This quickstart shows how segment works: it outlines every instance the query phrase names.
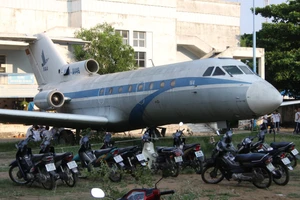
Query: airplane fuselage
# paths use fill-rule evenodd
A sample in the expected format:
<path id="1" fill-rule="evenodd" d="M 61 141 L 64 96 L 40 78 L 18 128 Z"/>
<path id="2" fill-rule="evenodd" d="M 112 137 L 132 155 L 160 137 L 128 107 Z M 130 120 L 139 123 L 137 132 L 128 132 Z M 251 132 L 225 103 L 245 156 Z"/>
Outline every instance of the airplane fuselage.
<path id="1" fill-rule="evenodd" d="M 199 60 L 119 73 L 103 75 L 81 76 L 74 78 L 70 81 L 62 82 L 58 84 L 48 84 L 42 87 L 43 91 L 54 88 L 63 93 L 65 97 L 70 98 L 71 102 L 66 102 L 62 107 L 58 109 L 58 112 L 107 117 L 108 121 L 107 125 L 100 127 L 113 131 L 129 130 L 140 128 L 147 126 L 158 126 L 182 121 L 186 123 L 199 123 L 217 121 L 247 119 L 253 118 L 271 112 L 279 106 L 282 100 L 277 90 L 267 82 L 255 74 L 251 73 L 234 74 L 228 73 L 221 67 L 226 66 L 247 66 L 239 61 L 231 59 L 206 59 Z M 214 67 L 211 76 L 203 75 L 209 67 Z M 225 73 L 218 76 L 213 74 L 217 67 Z M 99 127 L 91 127 L 98 129 Z"/>

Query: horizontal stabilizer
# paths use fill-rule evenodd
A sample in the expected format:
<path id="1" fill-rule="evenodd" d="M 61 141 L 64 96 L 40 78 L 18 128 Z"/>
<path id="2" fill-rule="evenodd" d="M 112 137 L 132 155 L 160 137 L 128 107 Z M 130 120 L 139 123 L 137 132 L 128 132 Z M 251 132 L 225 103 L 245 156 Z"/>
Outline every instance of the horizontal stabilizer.
<path id="1" fill-rule="evenodd" d="M 74 128 L 81 128 L 79 129 L 98 127 L 102 125 L 104 126 L 108 123 L 108 119 L 105 117 L 74 114 L 58 113 L 53 113 L 33 111 L 12 110 L 4 109 L 0 109 L 0 122 L 3 123 L 7 122 L 11 123 L 24 124 L 29 124 L 46 125 L 59 127 Z"/>

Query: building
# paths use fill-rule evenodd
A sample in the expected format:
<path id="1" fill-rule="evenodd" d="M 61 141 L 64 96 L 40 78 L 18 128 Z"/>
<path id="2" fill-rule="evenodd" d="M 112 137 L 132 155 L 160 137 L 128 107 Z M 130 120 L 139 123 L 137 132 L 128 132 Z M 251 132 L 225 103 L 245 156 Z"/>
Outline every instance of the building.
<path id="1" fill-rule="evenodd" d="M 53 38 L 62 38 L 67 41 L 74 36 L 74 32 L 82 28 L 91 28 L 97 24 L 106 22 L 110 24 L 122 35 L 124 43 L 131 45 L 135 50 L 136 60 L 140 67 L 149 67 L 184 61 L 217 56 L 239 58 L 252 58 L 252 48 L 239 48 L 240 22 L 240 4 L 223 0 L 138 0 L 62 0 L 13 0 L 7 1 L 1 0 L 0 9 L 0 19 L 1 25 L 0 36 L 0 108 L 7 108 L 24 109 L 20 104 L 23 100 L 30 101 L 37 92 L 37 85 L 29 62 L 24 52 L 25 46 L 29 45 L 21 39 L 45 31 Z M 264 69 L 264 49 L 257 49 L 256 57 L 260 58 L 259 64 L 260 69 Z M 59 44 L 59 48 L 68 60 L 72 61 L 72 57 L 68 51 L 68 46 Z M 8 36 L 21 41 L 13 41 L 1 40 Z M 261 76 L 264 77 L 264 71 L 259 71 Z"/>

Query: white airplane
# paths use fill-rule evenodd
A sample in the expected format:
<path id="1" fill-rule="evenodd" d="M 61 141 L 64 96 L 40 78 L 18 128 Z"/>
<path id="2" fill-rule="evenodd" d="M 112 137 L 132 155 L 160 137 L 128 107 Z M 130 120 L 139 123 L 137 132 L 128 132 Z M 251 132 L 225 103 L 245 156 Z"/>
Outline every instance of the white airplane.
<path id="1" fill-rule="evenodd" d="M 42 110 L 55 109 L 58 113 L 25 111 L 0 109 L 0 122 L 7 122 L 23 124 L 45 124 L 53 126 L 83 129 L 88 127 L 96 130 L 119 131 L 125 131 L 147 127 L 154 127 L 181 122 L 190 123 L 223 122 L 230 120 L 237 120 L 255 118 L 271 112 L 278 108 L 282 103 L 283 99 L 279 92 L 270 84 L 252 72 L 247 65 L 237 60 L 221 58 L 212 58 L 185 62 L 118 73 L 101 75 L 97 74 L 99 67 L 98 63 L 92 59 L 69 64 L 59 55 L 53 43 L 45 33 L 37 35 L 37 39 L 29 45 L 25 52 L 31 62 L 39 87 L 39 92 L 34 98 L 34 104 Z"/>

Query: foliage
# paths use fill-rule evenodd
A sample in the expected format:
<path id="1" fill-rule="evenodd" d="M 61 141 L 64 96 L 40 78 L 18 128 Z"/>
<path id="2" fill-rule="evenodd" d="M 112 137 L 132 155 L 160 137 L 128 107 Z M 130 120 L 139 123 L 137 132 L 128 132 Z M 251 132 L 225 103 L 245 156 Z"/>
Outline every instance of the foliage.
<path id="1" fill-rule="evenodd" d="M 75 37 L 80 38 L 87 41 L 91 42 L 83 46 L 81 45 L 74 45 L 74 53 L 77 60 L 95 59 L 99 64 L 100 69 L 98 73 L 103 74 L 125 71 L 135 69 L 136 67 L 136 62 L 134 58 L 134 49 L 130 46 L 123 43 L 122 38 L 120 34 L 116 34 L 114 28 L 110 25 L 106 23 L 102 24 L 99 24 L 89 29 L 85 29 L 83 28 L 75 33 Z"/>
<path id="2" fill-rule="evenodd" d="M 285 93 L 293 97 L 300 98 L 300 86 L 298 83 L 300 80 L 300 7 L 300 0 L 293 0 L 286 3 L 276 5 L 274 4 L 261 8 L 255 8 L 255 14 L 259 14 L 263 17 L 270 18 L 273 23 L 264 23 L 261 30 L 256 33 L 256 47 L 265 48 L 266 80 L 272 84 L 280 91 L 285 91 Z M 251 47 L 252 45 L 252 34 L 243 34 L 241 45 Z"/>

